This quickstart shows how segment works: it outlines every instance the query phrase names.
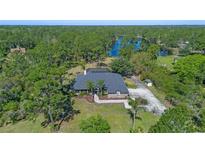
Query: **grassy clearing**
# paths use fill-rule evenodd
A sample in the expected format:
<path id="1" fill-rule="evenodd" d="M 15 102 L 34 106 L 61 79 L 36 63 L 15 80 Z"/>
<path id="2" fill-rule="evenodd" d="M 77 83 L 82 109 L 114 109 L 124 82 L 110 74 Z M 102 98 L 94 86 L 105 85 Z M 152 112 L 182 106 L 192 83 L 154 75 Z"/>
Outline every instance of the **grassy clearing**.
<path id="1" fill-rule="evenodd" d="M 118 133 L 127 133 L 132 126 L 132 121 L 128 112 L 123 106 L 122 104 L 105 104 L 101 105 L 87 102 L 87 101 L 83 99 L 79 99 L 75 98 L 76 102 L 73 107 L 80 110 L 80 114 L 76 115 L 73 120 L 71 120 L 68 122 L 63 122 L 62 126 L 61 127 L 60 132 L 69 133 L 79 133 L 80 131 L 79 125 L 81 121 L 82 120 L 94 115 L 100 114 L 101 115 L 107 120 L 111 127 L 111 132 Z M 0 132 L 5 133 L 46 133 L 50 132 L 50 131 L 49 127 L 45 128 L 41 127 L 40 123 L 43 121 L 43 117 L 44 116 L 40 115 L 35 122 L 29 121 L 27 120 L 21 121 L 13 125 L 12 124 L 7 126 L 1 127 L 0 128 Z M 138 127 L 142 127 L 145 132 L 147 132 L 150 126 L 154 125 L 157 121 L 159 117 L 148 112 L 146 112 L 142 111 L 138 113 L 141 118 L 141 120 L 137 119 L 136 122 L 136 128 Z"/>
<path id="2" fill-rule="evenodd" d="M 127 87 L 130 88 L 137 88 L 136 83 L 132 80 L 129 78 L 125 78 L 124 80 Z"/>
<path id="3" fill-rule="evenodd" d="M 157 62 L 159 65 L 167 67 L 169 70 L 173 70 L 173 65 L 174 55 L 169 55 L 171 56 L 159 57 L 157 58 Z"/>
<path id="4" fill-rule="evenodd" d="M 140 112 L 139 113 L 139 117 L 142 119 L 137 119 L 136 122 L 136 126 L 135 126 L 136 128 L 140 127 L 142 128 L 144 132 L 148 132 L 149 128 L 155 124 L 156 124 L 156 123 L 159 119 L 160 117 L 156 115 L 153 115 L 155 114 L 148 112 L 142 111 Z"/>
<path id="5" fill-rule="evenodd" d="M 43 133 L 50 132 L 50 131 L 49 127 L 45 128 L 41 127 L 41 122 L 43 121 L 43 117 L 42 115 L 38 115 L 40 116 L 36 119 L 35 123 L 34 121 L 24 120 L 21 121 L 15 124 L 10 124 L 6 126 L 2 127 L 0 127 L 0 132 L 3 133 Z"/>

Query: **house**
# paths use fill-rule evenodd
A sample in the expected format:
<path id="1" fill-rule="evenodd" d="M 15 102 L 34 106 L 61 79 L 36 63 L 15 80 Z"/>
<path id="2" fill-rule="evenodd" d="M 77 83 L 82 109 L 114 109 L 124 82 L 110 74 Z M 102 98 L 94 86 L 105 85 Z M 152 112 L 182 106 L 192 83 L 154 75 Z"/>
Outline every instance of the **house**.
<path id="1" fill-rule="evenodd" d="M 147 86 L 150 87 L 153 85 L 152 81 L 149 79 L 145 79 L 144 81 Z"/>
<path id="2" fill-rule="evenodd" d="M 85 70 L 83 74 L 78 74 L 74 84 L 73 87 L 74 91 L 79 92 L 88 91 L 87 83 L 88 81 L 92 81 L 94 84 L 96 88 L 94 89 L 97 90 L 98 88 L 98 84 L 97 84 L 99 80 L 103 80 L 104 82 L 104 88 L 107 94 L 108 94 L 108 98 L 125 98 L 127 97 L 129 93 L 127 88 L 121 75 L 116 73 L 109 72 L 106 68 L 90 68 L 86 70 Z"/>
<path id="3" fill-rule="evenodd" d="M 205 50 L 193 50 L 195 51 L 190 51 L 191 54 L 205 54 Z"/>
<path id="4" fill-rule="evenodd" d="M 20 48 L 22 47 L 17 46 L 17 48 L 11 48 L 10 51 L 12 53 L 25 53 L 26 51 L 26 49 L 24 48 Z"/>

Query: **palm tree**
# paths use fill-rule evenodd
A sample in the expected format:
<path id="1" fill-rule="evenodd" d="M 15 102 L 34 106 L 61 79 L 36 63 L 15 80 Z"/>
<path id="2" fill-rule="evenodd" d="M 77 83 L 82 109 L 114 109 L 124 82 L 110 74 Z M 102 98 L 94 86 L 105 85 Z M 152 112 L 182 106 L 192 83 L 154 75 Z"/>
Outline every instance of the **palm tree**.
<path id="1" fill-rule="evenodd" d="M 93 94 L 94 93 L 95 85 L 91 80 L 88 80 L 86 84 L 88 91 L 89 91 Z"/>
<path id="2" fill-rule="evenodd" d="M 98 80 L 97 84 L 101 93 L 102 96 L 103 94 L 104 87 L 105 85 L 104 80 Z"/>
<path id="3" fill-rule="evenodd" d="M 147 104 L 147 100 L 141 98 L 135 99 L 131 99 L 130 97 L 128 101 L 129 105 L 133 108 L 130 109 L 130 111 L 132 118 L 133 122 L 132 127 L 133 131 L 135 127 L 135 122 L 136 118 L 140 117 L 138 115 L 139 110 L 144 109 L 142 105 L 146 105 Z"/>
<path id="4" fill-rule="evenodd" d="M 129 99 L 129 103 L 128 101 L 129 104 L 132 108 L 130 110 L 131 115 L 133 123 L 132 124 L 132 129 L 134 129 L 135 125 L 135 121 L 138 109 L 138 102 L 137 101 L 130 98 Z"/>

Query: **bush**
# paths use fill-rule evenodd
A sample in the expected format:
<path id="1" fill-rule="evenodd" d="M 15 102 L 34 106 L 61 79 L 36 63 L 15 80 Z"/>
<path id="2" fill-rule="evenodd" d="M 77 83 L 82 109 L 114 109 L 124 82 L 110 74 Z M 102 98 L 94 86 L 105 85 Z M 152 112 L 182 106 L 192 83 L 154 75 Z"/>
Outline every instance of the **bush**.
<path id="1" fill-rule="evenodd" d="M 92 116 L 89 118 L 85 120 L 82 120 L 80 124 L 80 126 L 81 132 L 86 133 L 110 133 L 110 126 L 106 120 L 101 117 L 103 116 L 98 115 L 96 116 Z"/>
<path id="2" fill-rule="evenodd" d="M 132 128 L 128 131 L 131 133 L 144 133 L 144 129 L 143 128 L 139 126 L 140 127 L 134 128 Z"/>

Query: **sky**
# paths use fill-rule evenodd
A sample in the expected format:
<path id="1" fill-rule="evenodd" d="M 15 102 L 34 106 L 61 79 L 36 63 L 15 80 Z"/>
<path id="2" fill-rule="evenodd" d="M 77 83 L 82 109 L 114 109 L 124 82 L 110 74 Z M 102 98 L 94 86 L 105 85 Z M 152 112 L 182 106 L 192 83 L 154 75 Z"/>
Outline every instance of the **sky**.
<path id="1" fill-rule="evenodd" d="M 205 25 L 205 20 L 0 20 L 0 25 Z"/>

